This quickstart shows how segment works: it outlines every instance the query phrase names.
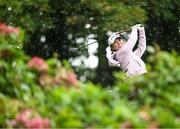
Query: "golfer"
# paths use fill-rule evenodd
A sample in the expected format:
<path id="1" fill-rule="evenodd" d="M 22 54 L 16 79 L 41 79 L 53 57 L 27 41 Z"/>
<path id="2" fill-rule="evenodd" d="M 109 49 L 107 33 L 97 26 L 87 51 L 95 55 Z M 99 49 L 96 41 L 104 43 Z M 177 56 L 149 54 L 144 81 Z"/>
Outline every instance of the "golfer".
<path id="1" fill-rule="evenodd" d="M 106 55 L 110 66 L 114 66 L 119 67 L 125 72 L 128 77 L 130 77 L 143 74 L 147 72 L 145 64 L 141 58 L 146 48 L 146 40 L 145 31 L 144 27 L 140 24 L 134 25 L 136 26 L 131 27 L 132 30 L 129 38 L 127 42 L 126 42 L 123 40 L 118 32 L 113 33 L 108 39 L 108 42 L 109 46 L 106 50 Z M 134 52 L 133 49 L 138 39 L 138 45 L 137 47 Z M 139 32 L 139 36 L 138 34 Z"/>

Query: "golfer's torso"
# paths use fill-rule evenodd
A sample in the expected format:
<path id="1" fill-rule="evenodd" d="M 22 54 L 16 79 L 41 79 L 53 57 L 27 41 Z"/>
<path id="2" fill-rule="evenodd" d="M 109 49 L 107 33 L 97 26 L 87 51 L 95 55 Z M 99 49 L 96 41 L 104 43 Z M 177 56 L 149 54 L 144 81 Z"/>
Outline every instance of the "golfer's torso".
<path id="1" fill-rule="evenodd" d="M 126 76 L 130 76 L 139 75 L 147 72 L 145 64 L 141 58 L 140 58 L 132 52 L 127 53 L 129 54 L 122 56 L 124 55 L 117 57 L 117 59 L 120 63 L 121 69 L 128 75 Z"/>

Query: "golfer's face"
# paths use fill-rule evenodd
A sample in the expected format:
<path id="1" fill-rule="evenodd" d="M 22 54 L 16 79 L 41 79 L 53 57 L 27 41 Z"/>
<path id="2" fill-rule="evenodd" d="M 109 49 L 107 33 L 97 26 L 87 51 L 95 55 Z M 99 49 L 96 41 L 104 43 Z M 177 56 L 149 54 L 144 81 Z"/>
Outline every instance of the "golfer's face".
<path id="1" fill-rule="evenodd" d="M 123 45 L 122 41 L 120 39 L 116 39 L 112 45 L 111 44 L 111 49 L 112 51 L 116 51 L 120 49 Z"/>

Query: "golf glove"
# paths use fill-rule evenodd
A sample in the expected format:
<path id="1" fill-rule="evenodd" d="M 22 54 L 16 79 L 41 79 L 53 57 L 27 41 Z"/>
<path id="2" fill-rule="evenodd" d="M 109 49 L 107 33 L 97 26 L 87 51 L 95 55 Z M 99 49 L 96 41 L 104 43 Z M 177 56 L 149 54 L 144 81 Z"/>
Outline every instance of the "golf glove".
<path id="1" fill-rule="evenodd" d="M 139 24 L 137 28 L 138 30 L 143 28 L 145 27 L 141 24 Z"/>
<path id="2" fill-rule="evenodd" d="M 141 27 L 143 27 L 143 25 L 141 24 L 137 24 L 133 26 L 132 25 L 131 29 L 136 28 L 137 29 Z"/>

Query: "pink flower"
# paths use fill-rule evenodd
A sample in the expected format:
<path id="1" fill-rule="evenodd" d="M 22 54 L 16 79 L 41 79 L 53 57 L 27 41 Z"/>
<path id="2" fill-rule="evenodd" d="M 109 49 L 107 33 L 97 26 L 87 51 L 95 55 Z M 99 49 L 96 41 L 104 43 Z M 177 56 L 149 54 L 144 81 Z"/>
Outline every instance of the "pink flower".
<path id="1" fill-rule="evenodd" d="M 28 121 L 32 114 L 32 110 L 31 109 L 27 109 L 25 110 L 21 112 L 19 112 L 21 113 L 16 116 L 16 121 L 21 123 L 25 123 L 28 122 Z"/>
<path id="2" fill-rule="evenodd" d="M 3 34 L 8 35 L 12 33 L 14 33 L 18 35 L 19 33 L 19 28 L 17 28 L 10 26 L 5 25 L 7 24 L 0 23 L 0 33 Z"/>
<path id="3" fill-rule="evenodd" d="M 59 83 L 63 83 L 63 82 L 68 85 L 76 85 L 78 81 L 76 77 L 76 75 L 73 71 L 65 69 L 66 68 L 60 68 L 58 72 L 57 73 L 56 78 L 55 76 L 54 82 L 58 84 Z"/>
<path id="4" fill-rule="evenodd" d="M 30 109 L 27 109 L 23 111 L 18 114 L 17 115 L 15 120 L 11 120 L 13 121 L 9 124 L 13 127 L 22 127 L 30 129 L 37 129 L 46 128 L 50 128 L 50 122 L 48 118 L 42 118 L 39 114 L 35 113 Z"/>
<path id="5" fill-rule="evenodd" d="M 44 118 L 43 122 L 44 128 L 50 128 L 50 122 L 48 118 Z"/>
<path id="6" fill-rule="evenodd" d="M 6 30 L 6 33 L 14 33 L 19 34 L 19 29 L 17 28 L 13 28 L 15 27 L 8 26 Z"/>
<path id="7" fill-rule="evenodd" d="M 35 117 L 37 118 L 34 118 L 28 122 L 27 126 L 25 127 L 33 129 L 34 128 L 35 129 L 46 128 L 50 128 L 50 123 L 48 119 L 46 118 L 44 119 L 40 117 Z"/>
<path id="8" fill-rule="evenodd" d="M 17 123 L 16 120 L 11 120 L 7 123 L 12 127 L 15 127 Z"/>
<path id="9" fill-rule="evenodd" d="M 62 67 L 60 71 L 61 75 L 60 73 L 60 79 L 64 82 L 69 85 L 76 85 L 78 81 L 76 77 L 76 75 L 73 71 L 67 70 L 63 68 Z"/>
<path id="10" fill-rule="evenodd" d="M 28 67 L 31 68 L 37 69 L 39 71 L 47 71 L 48 70 L 48 66 L 42 58 L 38 57 L 36 57 L 36 56 L 32 58 L 28 63 Z"/>
<path id="11" fill-rule="evenodd" d="M 149 121 L 151 119 L 150 115 L 146 112 L 145 111 L 141 111 L 140 113 L 139 111 L 139 116 L 146 121 Z"/>
<path id="12" fill-rule="evenodd" d="M 157 121 L 153 121 L 155 122 L 151 122 L 149 126 L 148 125 L 147 129 L 158 129 L 160 125 Z"/>
<path id="13" fill-rule="evenodd" d="M 121 128 L 125 128 L 123 129 L 128 128 L 133 128 L 133 126 L 130 122 L 126 121 L 122 123 L 120 127 Z"/>
<path id="14" fill-rule="evenodd" d="M 76 85 L 78 81 L 77 82 L 76 76 L 77 75 L 71 72 L 69 72 L 67 78 L 67 82 L 71 85 Z"/>

